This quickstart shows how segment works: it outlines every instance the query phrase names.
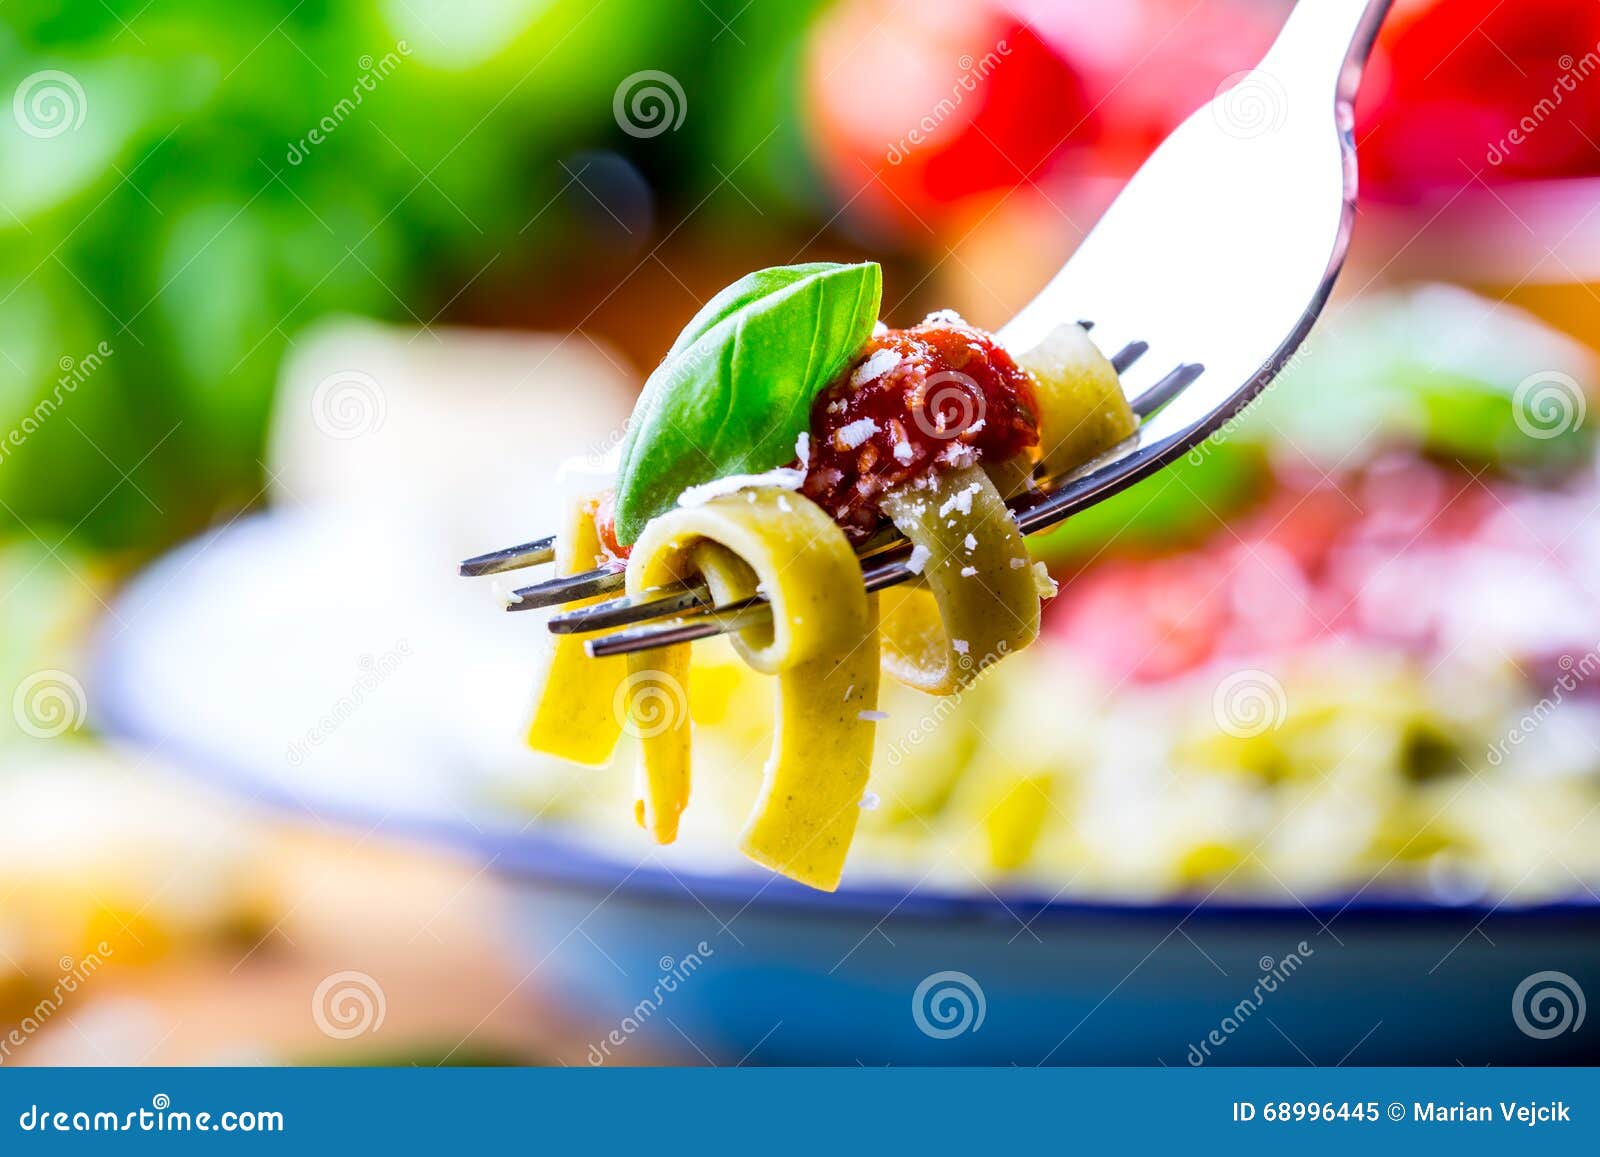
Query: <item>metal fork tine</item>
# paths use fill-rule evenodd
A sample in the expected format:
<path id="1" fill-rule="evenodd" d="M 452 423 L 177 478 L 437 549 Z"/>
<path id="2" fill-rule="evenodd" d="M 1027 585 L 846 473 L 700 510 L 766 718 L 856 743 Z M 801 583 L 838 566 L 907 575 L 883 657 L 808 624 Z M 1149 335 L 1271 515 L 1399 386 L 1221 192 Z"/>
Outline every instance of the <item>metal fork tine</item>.
<path id="1" fill-rule="evenodd" d="M 552 561 L 554 557 L 555 537 L 549 536 L 537 540 L 470 558 L 459 563 L 459 574 L 464 577 L 479 577 L 531 566 Z"/>
<path id="2" fill-rule="evenodd" d="M 1141 418 L 1147 417 L 1180 393 L 1197 379 L 1204 371 L 1204 366 L 1196 363 L 1185 363 L 1175 369 L 1136 398 L 1131 404 L 1133 411 Z"/>
<path id="3" fill-rule="evenodd" d="M 714 609 L 704 614 L 667 622 L 654 622 L 647 626 L 606 635 L 586 642 L 586 651 L 591 657 L 599 658 L 695 641 L 733 632 L 770 621 L 771 605 L 764 597 L 758 596 L 742 602 Z M 866 588 L 870 594 L 912 578 L 913 574 L 902 562 L 892 561 L 868 569 L 864 575 Z"/>
<path id="4" fill-rule="evenodd" d="M 624 597 L 563 614 L 552 616 L 547 625 L 550 632 L 556 634 L 580 634 L 666 618 L 701 607 L 710 607 L 714 600 L 705 584 L 697 583 L 662 594 L 638 599 Z"/>
<path id="5" fill-rule="evenodd" d="M 1142 357 L 1149 349 L 1148 343 L 1143 341 L 1134 341 L 1127 345 L 1109 360 L 1119 375 L 1124 373 Z"/>
<path id="6" fill-rule="evenodd" d="M 615 633 L 586 641 L 585 648 L 590 657 L 599 658 L 691 642 L 757 625 L 770 619 L 770 607 L 763 600 L 718 610 L 688 619 Z"/>
<path id="7" fill-rule="evenodd" d="M 661 619 L 703 606 L 711 606 L 713 601 L 707 588 L 702 584 L 695 584 L 653 597 L 636 599 L 625 597 L 553 616 L 548 623 L 548 629 L 555 634 L 582 634 Z M 907 544 L 890 524 L 868 538 L 857 548 L 856 554 L 865 561 Z M 550 583 L 528 589 L 542 599 L 544 590 Z M 519 603 L 507 609 L 523 609 Z M 547 600 L 533 605 L 551 605 Z"/>
<path id="8" fill-rule="evenodd" d="M 625 571 L 620 567 L 607 566 L 515 590 L 506 609 L 513 612 L 542 608 L 616 592 L 625 586 Z"/>

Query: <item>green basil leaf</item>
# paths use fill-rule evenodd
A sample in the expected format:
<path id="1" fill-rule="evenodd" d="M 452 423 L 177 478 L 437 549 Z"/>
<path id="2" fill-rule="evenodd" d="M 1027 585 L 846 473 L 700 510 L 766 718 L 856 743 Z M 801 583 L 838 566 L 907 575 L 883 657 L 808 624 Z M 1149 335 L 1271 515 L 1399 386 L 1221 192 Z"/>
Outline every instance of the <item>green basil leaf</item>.
<path id="1" fill-rule="evenodd" d="M 797 265 L 773 267 L 756 271 L 738 280 L 717 293 L 693 317 L 680 334 L 669 351 L 668 358 L 682 353 L 717 324 L 731 315 L 760 300 L 813 276 L 846 268 L 835 263 L 818 262 Z"/>
<path id="2" fill-rule="evenodd" d="M 818 263 L 757 271 L 724 289 L 699 311 L 646 384 L 630 422 L 622 450 L 615 504 L 618 541 L 632 543 L 649 520 L 671 508 L 684 490 L 728 475 L 765 472 L 792 461 L 798 435 L 808 428 L 811 401 L 866 342 L 877 319 L 881 298 L 881 270 L 875 262 L 855 265 Z"/>

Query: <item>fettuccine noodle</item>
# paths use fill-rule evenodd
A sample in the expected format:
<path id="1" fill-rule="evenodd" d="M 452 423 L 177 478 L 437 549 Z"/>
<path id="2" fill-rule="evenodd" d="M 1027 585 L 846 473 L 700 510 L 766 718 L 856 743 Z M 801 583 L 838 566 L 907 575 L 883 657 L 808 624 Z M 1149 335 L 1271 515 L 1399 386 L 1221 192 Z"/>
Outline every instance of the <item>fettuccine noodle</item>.
<path id="1" fill-rule="evenodd" d="M 784 490 L 756 489 L 673 510 L 651 522 L 633 548 L 627 576 L 630 597 L 702 574 L 719 603 L 751 596 L 759 586 L 772 604 L 772 624 L 746 628 L 733 637 L 739 653 L 752 668 L 777 677 L 775 737 L 758 797 L 740 840 L 741 851 L 757 862 L 816 888 L 836 888 L 856 825 L 870 767 L 878 686 L 876 606 L 865 591 L 859 564 L 841 529 L 814 503 Z M 657 839 L 670 839 L 689 779 L 687 743 L 646 750 L 642 818 Z M 687 697 L 687 643 L 647 653 L 659 669 L 677 673 Z"/>
<path id="2" fill-rule="evenodd" d="M 627 662 L 621 657 L 594 659 L 587 656 L 581 637 L 554 634 L 543 654 L 538 697 L 526 740 L 531 748 L 585 766 L 601 766 L 610 761 L 622 731 L 621 718 L 612 705 L 627 672 Z M 601 552 L 593 514 L 594 499 L 587 495 L 568 506 L 565 523 L 556 537 L 555 573 L 563 577 L 589 569 Z M 597 598 L 568 604 L 574 608 L 603 601 Z"/>
<path id="3" fill-rule="evenodd" d="M 1040 609 L 1029 555 L 1022 538 L 995 485 L 981 467 L 973 466 L 930 476 L 925 486 L 902 487 L 886 494 L 882 509 L 920 553 L 925 552 L 921 585 L 885 593 L 883 662 L 886 670 L 899 681 L 930 694 L 950 694 L 964 687 L 986 666 L 1033 641 L 1039 630 Z"/>

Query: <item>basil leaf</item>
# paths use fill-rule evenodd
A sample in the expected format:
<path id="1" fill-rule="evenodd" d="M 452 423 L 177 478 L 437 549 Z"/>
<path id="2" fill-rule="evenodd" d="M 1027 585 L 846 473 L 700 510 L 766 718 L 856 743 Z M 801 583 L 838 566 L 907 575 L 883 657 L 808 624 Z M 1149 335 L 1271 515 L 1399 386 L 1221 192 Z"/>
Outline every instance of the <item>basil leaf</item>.
<path id="1" fill-rule="evenodd" d="M 808 428 L 811 401 L 870 337 L 881 302 L 881 270 L 877 264 L 818 263 L 760 270 L 725 288 L 701 309 L 648 380 L 630 422 L 622 450 L 615 504 L 618 541 L 632 543 L 649 520 L 673 507 L 684 489 L 733 474 L 764 472 L 792 461 L 798 435 Z"/>
<path id="2" fill-rule="evenodd" d="M 667 356 L 669 358 L 681 353 L 722 320 L 765 297 L 778 292 L 812 276 L 845 268 L 864 268 L 841 266 L 835 263 L 819 262 L 763 269 L 747 275 L 718 292 L 699 310 L 676 339 Z"/>

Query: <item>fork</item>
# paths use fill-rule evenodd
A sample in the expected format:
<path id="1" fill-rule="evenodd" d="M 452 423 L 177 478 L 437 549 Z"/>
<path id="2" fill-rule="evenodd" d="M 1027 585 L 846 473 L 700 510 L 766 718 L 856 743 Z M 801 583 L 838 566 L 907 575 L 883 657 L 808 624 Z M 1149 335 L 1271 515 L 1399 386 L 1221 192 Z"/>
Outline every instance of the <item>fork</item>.
<path id="1" fill-rule="evenodd" d="M 1300 348 L 1326 303 L 1346 256 L 1355 214 L 1357 171 L 1352 129 L 1353 102 L 1367 58 L 1392 0 L 1300 0 L 1260 66 L 1224 81 L 1215 98 L 1191 116 L 1149 157 L 1052 282 L 995 335 L 1005 349 L 1026 350 L 1067 319 L 1085 318 L 1100 348 L 1119 350 L 1111 359 L 1141 425 L 1134 434 L 1102 456 L 1007 503 L 1023 535 L 1044 530 L 1147 477 L 1214 436 L 1268 386 Z M 550 617 L 547 628 L 558 635 L 613 631 L 585 642 L 595 658 L 707 638 L 759 623 L 771 610 L 762 595 L 717 608 L 703 584 L 614 599 Z M 506 609 L 517 612 L 615 593 L 626 585 L 619 563 L 515 590 Z M 908 542 L 888 526 L 858 547 L 868 592 L 911 580 Z M 552 560 L 555 539 L 545 538 L 469 559 L 459 565 L 463 577 L 496 574 Z"/>

